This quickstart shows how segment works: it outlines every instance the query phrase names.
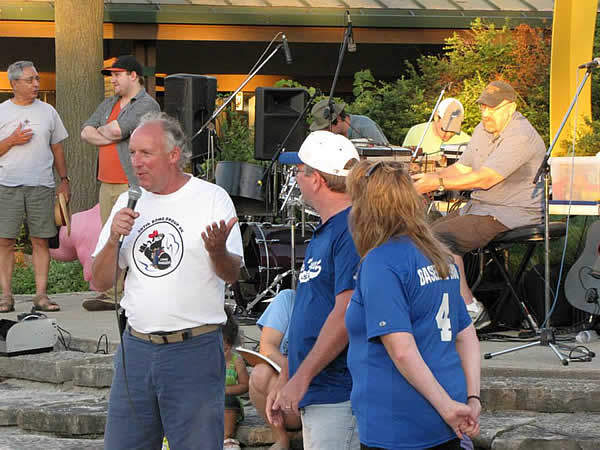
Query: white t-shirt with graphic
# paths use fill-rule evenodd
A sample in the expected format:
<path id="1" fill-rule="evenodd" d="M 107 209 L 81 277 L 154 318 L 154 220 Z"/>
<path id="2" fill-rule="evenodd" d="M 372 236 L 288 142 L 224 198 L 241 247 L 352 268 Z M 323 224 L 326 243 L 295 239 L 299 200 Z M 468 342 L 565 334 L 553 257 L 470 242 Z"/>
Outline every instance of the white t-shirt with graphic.
<path id="1" fill-rule="evenodd" d="M 32 104 L 24 106 L 17 105 L 10 100 L 0 103 L 0 140 L 4 139 L 14 132 L 21 123 L 23 129 L 30 128 L 33 133 L 31 140 L 26 144 L 14 146 L 6 153 L 0 157 L 0 185 L 9 186 L 38 186 L 55 187 L 52 167 L 55 159 L 50 146 L 56 144 L 66 139 L 68 134 L 59 115 L 51 105 L 36 99 Z"/>
<path id="2" fill-rule="evenodd" d="M 175 193 L 164 195 L 157 195 L 142 189 L 142 195 L 136 206 L 136 211 L 140 213 L 129 236 L 125 237 L 119 256 L 119 267 L 129 269 L 125 282 L 124 296 L 120 303 L 125 309 L 129 324 L 139 332 L 173 331 L 209 324 L 222 324 L 227 320 L 224 311 L 224 281 L 215 274 L 201 235 L 208 225 L 221 220 L 227 221 L 236 215 L 234 205 L 226 191 L 214 184 L 193 177 Z M 109 238 L 112 220 L 116 212 L 126 206 L 128 198 L 127 191 L 119 197 L 101 233 L 93 256 L 100 252 Z M 227 251 L 240 256 L 244 254 L 239 226 L 236 224 L 227 238 Z"/>

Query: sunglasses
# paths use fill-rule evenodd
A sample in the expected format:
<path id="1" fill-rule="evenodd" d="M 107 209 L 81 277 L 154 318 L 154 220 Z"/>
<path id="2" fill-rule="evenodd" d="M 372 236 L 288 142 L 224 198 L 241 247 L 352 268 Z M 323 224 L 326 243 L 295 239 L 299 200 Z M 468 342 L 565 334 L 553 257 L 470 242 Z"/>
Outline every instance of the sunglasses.
<path id="1" fill-rule="evenodd" d="M 369 168 L 365 173 L 364 177 L 367 179 L 375 172 L 381 167 L 386 168 L 388 172 L 394 172 L 399 171 L 403 172 L 405 171 L 405 167 L 401 165 L 395 165 L 398 163 L 390 163 L 393 165 L 385 165 L 384 161 L 378 161 L 370 167 Z"/>
<path id="2" fill-rule="evenodd" d="M 364 177 L 368 179 L 379 167 L 383 166 L 383 162 L 381 161 L 379 161 L 374 164 L 367 170 Z"/>

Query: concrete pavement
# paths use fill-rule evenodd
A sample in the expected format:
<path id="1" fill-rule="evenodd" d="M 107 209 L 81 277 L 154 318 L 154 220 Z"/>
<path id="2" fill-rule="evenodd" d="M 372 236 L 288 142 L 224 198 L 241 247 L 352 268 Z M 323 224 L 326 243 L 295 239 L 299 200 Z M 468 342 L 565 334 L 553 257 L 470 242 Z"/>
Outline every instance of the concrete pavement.
<path id="1" fill-rule="evenodd" d="M 482 371 L 485 376 L 541 376 L 550 377 L 600 379 L 600 358 L 596 358 L 591 362 L 573 362 L 564 367 L 548 346 L 537 346 L 486 360 L 482 358 Z M 82 308 L 81 303 L 85 298 L 94 297 L 95 292 L 80 293 L 56 294 L 50 297 L 61 305 L 61 312 L 46 313 L 57 320 L 58 325 L 72 335 L 71 346 L 82 350 L 94 352 L 101 336 L 106 335 L 112 352 L 119 341 L 115 315 L 115 311 L 88 312 Z M 16 320 L 17 314 L 31 310 L 31 295 L 16 295 L 15 312 L 1 315 L 0 318 Z M 501 342 L 481 341 L 481 353 L 494 352 L 523 344 L 516 342 Z M 259 329 L 254 325 L 241 325 L 242 330 L 247 339 L 246 346 L 251 347 L 259 338 Z M 587 345 L 593 351 L 600 356 L 600 339 Z M 106 345 L 103 339 L 101 346 Z M 65 340 L 69 339 L 66 332 Z"/>

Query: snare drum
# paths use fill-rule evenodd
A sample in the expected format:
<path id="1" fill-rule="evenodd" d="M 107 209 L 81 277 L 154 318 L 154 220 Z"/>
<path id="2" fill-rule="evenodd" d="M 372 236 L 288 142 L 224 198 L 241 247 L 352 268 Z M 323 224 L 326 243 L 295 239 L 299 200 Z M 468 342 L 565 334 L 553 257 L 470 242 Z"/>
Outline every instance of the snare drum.
<path id="1" fill-rule="evenodd" d="M 291 234 L 289 225 L 278 225 L 266 223 L 243 223 L 241 227 L 244 249 L 245 268 L 242 272 L 244 279 L 239 282 L 251 285 L 254 292 L 249 292 L 250 295 L 256 295 L 270 286 L 276 275 L 280 274 L 291 268 Z M 303 262 L 306 248 L 314 231 L 313 224 L 307 224 L 304 237 L 299 226 L 295 231 L 295 267 L 298 271 Z M 282 281 L 281 289 L 290 288 L 291 284 L 291 276 L 286 276 Z"/>

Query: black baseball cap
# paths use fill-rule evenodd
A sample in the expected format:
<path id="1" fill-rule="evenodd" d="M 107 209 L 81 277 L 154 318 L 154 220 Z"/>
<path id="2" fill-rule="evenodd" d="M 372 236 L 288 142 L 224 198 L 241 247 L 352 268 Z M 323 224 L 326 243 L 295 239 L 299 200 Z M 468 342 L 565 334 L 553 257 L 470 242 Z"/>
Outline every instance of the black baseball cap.
<path id="1" fill-rule="evenodd" d="M 143 76 L 143 69 L 140 63 L 136 60 L 134 56 L 130 55 L 123 55 L 118 57 L 111 67 L 102 69 L 101 72 L 104 75 L 110 76 L 112 72 L 135 72 L 139 77 Z"/>

